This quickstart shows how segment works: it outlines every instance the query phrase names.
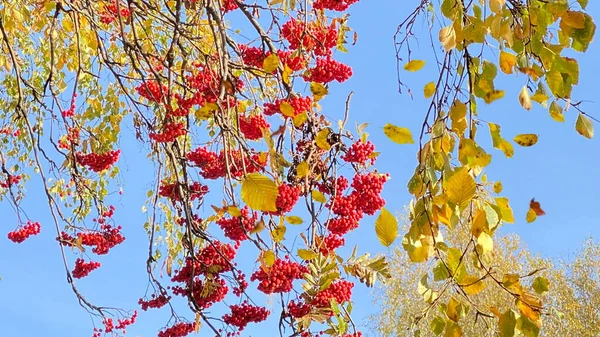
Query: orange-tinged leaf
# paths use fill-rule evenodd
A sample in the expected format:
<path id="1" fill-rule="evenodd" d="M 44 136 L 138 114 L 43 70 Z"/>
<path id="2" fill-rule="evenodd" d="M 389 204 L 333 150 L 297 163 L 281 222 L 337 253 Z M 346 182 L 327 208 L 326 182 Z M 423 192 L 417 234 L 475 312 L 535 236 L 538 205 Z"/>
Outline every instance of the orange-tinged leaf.
<path id="1" fill-rule="evenodd" d="M 520 71 L 525 74 L 531 77 L 533 79 L 531 80 L 537 81 L 539 78 L 539 76 L 536 70 L 532 68 L 528 67 L 520 67 L 519 70 Z"/>
<path id="2" fill-rule="evenodd" d="M 414 141 L 411 132 L 408 128 L 404 128 L 400 127 L 387 123 L 384 127 L 384 132 L 387 137 L 394 142 L 398 144 L 414 144 Z"/>
<path id="3" fill-rule="evenodd" d="M 585 27 L 585 22 L 586 18 L 583 12 L 573 11 L 567 11 L 562 17 L 562 22 L 571 27 L 578 29 L 584 29 Z"/>
<path id="4" fill-rule="evenodd" d="M 538 135 L 534 134 L 521 134 L 514 137 L 514 141 L 521 146 L 526 147 L 532 146 L 536 144 L 538 141 Z"/>
<path id="5" fill-rule="evenodd" d="M 512 74 L 513 72 L 514 67 L 516 66 L 517 62 L 516 56 L 510 53 L 503 51 L 500 54 L 499 62 L 500 68 L 505 74 Z"/>
<path id="6" fill-rule="evenodd" d="M 410 61 L 404 65 L 404 69 L 411 72 L 415 72 L 421 69 L 422 69 L 425 64 L 425 61 L 423 60 L 412 60 Z"/>
<path id="7" fill-rule="evenodd" d="M 540 203 L 535 201 L 535 199 L 532 199 L 530 202 L 530 209 L 532 209 L 538 217 L 546 214 L 541 208 Z"/>
<path id="8" fill-rule="evenodd" d="M 195 319 L 194 332 L 197 333 L 198 333 L 201 326 L 201 314 L 198 312 L 197 311 Z"/>

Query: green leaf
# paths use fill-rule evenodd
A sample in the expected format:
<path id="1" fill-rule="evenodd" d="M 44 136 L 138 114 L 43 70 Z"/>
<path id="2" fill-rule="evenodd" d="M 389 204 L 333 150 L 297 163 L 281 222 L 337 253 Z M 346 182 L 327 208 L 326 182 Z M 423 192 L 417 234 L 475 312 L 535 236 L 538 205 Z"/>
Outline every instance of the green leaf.
<path id="1" fill-rule="evenodd" d="M 436 316 L 432 321 L 430 325 L 431 329 L 431 330 L 436 336 L 441 334 L 443 332 L 446 325 L 446 320 L 440 316 Z"/>
<path id="2" fill-rule="evenodd" d="M 469 203 L 473 198 L 475 194 L 476 190 L 476 184 L 474 179 L 468 172 L 467 167 L 462 167 L 457 170 L 449 179 L 446 186 L 446 192 L 450 201 L 454 202 L 457 205 L 462 209 L 466 208 Z"/>
<path id="3" fill-rule="evenodd" d="M 450 271 L 454 275 L 454 279 L 461 283 L 466 274 L 466 267 L 465 262 L 461 260 L 462 255 L 462 251 L 456 248 L 450 248 L 448 251 L 448 255 L 446 263 Z"/>
<path id="4" fill-rule="evenodd" d="M 425 64 L 425 61 L 423 60 L 412 60 L 410 61 L 404 65 L 404 69 L 411 72 L 415 72 L 421 69 L 422 69 Z"/>
<path id="5" fill-rule="evenodd" d="M 518 330 L 522 332 L 521 333 L 527 337 L 538 337 L 540 332 L 540 326 L 539 326 L 524 315 L 521 315 L 517 320 L 516 324 Z"/>
<path id="6" fill-rule="evenodd" d="M 499 327 L 499 337 L 514 337 L 516 333 L 516 317 L 513 311 L 509 309 L 509 310 L 504 313 L 500 318 L 498 323 Z"/>
<path id="7" fill-rule="evenodd" d="M 277 211 L 276 202 L 278 194 L 278 188 L 276 184 L 267 177 L 258 173 L 247 174 L 246 179 L 242 180 L 241 195 L 242 200 L 252 209 L 260 211 L 269 211 L 273 212 Z"/>
<path id="8" fill-rule="evenodd" d="M 543 294 L 545 292 L 549 290 L 549 281 L 547 278 L 543 277 L 536 277 L 533 282 L 532 284 L 532 288 L 539 294 Z"/>
<path id="9" fill-rule="evenodd" d="M 589 0 L 577 0 L 577 1 L 580 5 L 582 9 L 586 9 Z"/>
<path id="10" fill-rule="evenodd" d="M 442 261 L 439 261 L 433 270 L 434 281 L 439 281 L 444 280 L 450 277 L 449 271 L 448 270 Z"/>
<path id="11" fill-rule="evenodd" d="M 408 128 L 404 128 L 400 127 L 387 123 L 384 127 L 384 132 L 387 137 L 394 142 L 398 144 L 414 144 L 414 141 L 411 132 Z"/>
<path id="12" fill-rule="evenodd" d="M 576 122 L 576 123 L 575 127 L 577 132 L 586 138 L 590 139 L 593 138 L 594 134 L 594 129 L 592 121 L 587 117 L 584 114 L 580 113 Z"/>
<path id="13" fill-rule="evenodd" d="M 382 244 L 387 247 L 391 245 L 395 240 L 398 235 L 398 226 L 397 219 L 386 208 L 382 208 L 381 212 L 376 220 L 375 225 L 375 230 L 378 238 Z"/>

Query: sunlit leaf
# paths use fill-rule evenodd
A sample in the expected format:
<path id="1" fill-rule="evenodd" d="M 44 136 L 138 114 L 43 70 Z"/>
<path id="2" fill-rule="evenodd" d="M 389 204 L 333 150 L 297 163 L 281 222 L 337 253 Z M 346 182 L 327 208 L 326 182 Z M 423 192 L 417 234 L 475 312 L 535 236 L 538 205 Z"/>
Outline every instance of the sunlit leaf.
<path id="1" fill-rule="evenodd" d="M 311 82 L 310 86 L 310 90 L 313 95 L 315 99 L 315 101 L 318 101 L 328 94 L 328 90 L 323 84 L 315 82 Z"/>
<path id="2" fill-rule="evenodd" d="M 304 249 L 299 249 L 298 252 L 297 251 L 299 257 L 304 260 L 311 260 L 316 258 L 317 256 L 318 258 L 318 254 L 310 250 Z"/>
<path id="3" fill-rule="evenodd" d="M 408 128 L 404 128 L 400 127 L 387 123 L 384 127 L 384 132 L 387 137 L 394 142 L 400 144 L 414 144 L 414 140 L 413 140 L 411 132 Z"/>
<path id="4" fill-rule="evenodd" d="M 531 97 L 528 89 L 527 86 L 523 86 L 519 94 L 519 101 L 522 107 L 526 110 L 531 110 L 532 106 Z"/>
<path id="5" fill-rule="evenodd" d="M 589 139 L 593 138 L 594 134 L 594 127 L 592 121 L 587 117 L 583 114 L 581 112 L 578 116 L 575 127 L 577 132 L 584 137 Z"/>
<path id="6" fill-rule="evenodd" d="M 446 325 L 445 334 L 444 332 L 444 337 L 461 337 L 462 335 L 462 330 L 461 326 L 454 322 L 450 321 L 448 321 Z"/>
<path id="7" fill-rule="evenodd" d="M 474 179 L 468 172 L 467 168 L 464 167 L 457 170 L 449 179 L 447 183 L 446 190 L 449 200 L 453 202 L 457 205 L 462 209 L 464 209 L 474 197 L 476 189 L 476 184 Z"/>
<path id="8" fill-rule="evenodd" d="M 274 212 L 278 210 L 275 204 L 278 194 L 278 188 L 276 184 L 267 177 L 258 173 L 251 173 L 253 174 L 248 174 L 242 182 L 241 195 L 242 200 L 252 209 L 262 211 L 270 211 Z"/>
<path id="9" fill-rule="evenodd" d="M 321 203 L 325 203 L 327 201 L 324 195 L 324 194 L 319 191 L 315 189 L 316 190 L 312 190 L 311 194 L 314 200 Z"/>
<path id="10" fill-rule="evenodd" d="M 297 216 L 286 216 L 285 219 L 287 222 L 293 225 L 299 225 L 303 223 L 303 219 L 301 217 Z"/>
<path id="11" fill-rule="evenodd" d="M 490 253 L 493 249 L 493 240 L 486 232 L 482 232 L 477 239 L 477 246 L 481 249 L 483 254 Z"/>
<path id="12" fill-rule="evenodd" d="M 520 316 L 517 320 L 517 328 L 524 336 L 529 337 L 538 337 L 540 332 L 540 324 L 529 319 L 528 317 L 524 316 Z"/>
<path id="13" fill-rule="evenodd" d="M 502 192 L 503 188 L 502 182 L 500 181 L 499 181 L 495 183 L 493 187 L 494 191 L 494 192 L 498 194 Z"/>
<path id="14" fill-rule="evenodd" d="M 456 47 L 456 33 L 452 24 L 443 28 L 439 31 L 439 40 L 441 43 L 446 52 L 448 52 L 454 48 Z"/>
<path id="15" fill-rule="evenodd" d="M 564 122 L 565 120 L 562 107 L 555 101 L 554 101 L 550 104 L 549 111 L 551 118 L 558 122 Z"/>
<path id="16" fill-rule="evenodd" d="M 516 66 L 517 62 L 516 56 L 510 53 L 503 51 L 500 54 L 499 61 L 499 65 L 501 70 L 506 74 L 512 74 L 513 72 L 514 67 Z"/>
<path id="17" fill-rule="evenodd" d="M 424 94 L 425 98 L 429 98 L 435 93 L 436 87 L 435 82 L 430 82 L 426 84 L 424 88 Z"/>
<path id="18" fill-rule="evenodd" d="M 377 237 L 383 246 L 389 247 L 395 240 L 398 234 L 398 225 L 396 217 L 391 214 L 386 208 L 382 208 L 380 215 L 377 218 L 375 224 L 375 229 Z"/>
<path id="19" fill-rule="evenodd" d="M 501 211 L 501 216 L 502 220 L 508 223 L 514 223 L 515 219 L 514 218 L 512 209 L 509 205 L 509 200 L 505 197 L 497 197 L 499 198 L 495 198 L 496 205 L 498 206 Z"/>
<path id="20" fill-rule="evenodd" d="M 516 333 L 516 317 L 515 312 L 509 309 L 501 316 L 498 322 L 499 332 L 499 337 L 514 337 Z"/>
<path id="21" fill-rule="evenodd" d="M 585 27 L 585 22 L 586 18 L 584 14 L 584 13 L 576 11 L 567 11 L 562 17 L 562 22 L 571 27 L 578 29 L 584 29 Z"/>
<path id="22" fill-rule="evenodd" d="M 324 128 L 318 132 L 315 140 L 318 147 L 324 150 L 328 150 L 332 147 L 331 146 L 328 141 L 328 137 L 330 133 L 330 129 L 328 128 Z"/>
<path id="23" fill-rule="evenodd" d="M 486 285 L 484 281 L 479 277 L 471 275 L 466 275 L 461 282 L 461 286 L 466 293 L 470 295 L 475 295 L 479 293 L 484 290 Z"/>
<path id="24" fill-rule="evenodd" d="M 441 334 L 444 330 L 446 325 L 446 320 L 440 316 L 436 316 L 432 321 L 430 325 L 431 330 L 436 336 Z"/>
<path id="25" fill-rule="evenodd" d="M 543 277 L 536 277 L 532 283 L 532 288 L 539 294 L 543 294 L 543 293 L 548 291 L 549 289 L 549 281 L 547 278 Z"/>
<path id="26" fill-rule="evenodd" d="M 299 163 L 296 169 L 296 173 L 298 178 L 302 178 L 308 175 L 309 171 L 309 166 L 307 162 L 305 161 L 301 161 L 303 162 Z"/>
<path id="27" fill-rule="evenodd" d="M 263 62 L 263 70 L 268 73 L 271 73 L 276 70 L 279 66 L 279 57 L 275 54 L 271 54 L 265 58 Z"/>
<path id="28" fill-rule="evenodd" d="M 532 146 L 536 144 L 538 141 L 538 135 L 534 134 L 521 134 L 514 137 L 514 141 L 521 146 L 526 147 Z"/>
<path id="29" fill-rule="evenodd" d="M 294 117 L 295 113 L 294 107 L 290 104 L 284 101 L 285 102 L 281 102 L 280 106 L 280 110 L 283 115 L 287 117 Z"/>
<path id="30" fill-rule="evenodd" d="M 410 61 L 404 65 L 404 69 L 408 71 L 414 72 L 419 70 L 422 69 L 425 64 L 425 61 L 423 60 L 412 60 Z"/>
<path id="31" fill-rule="evenodd" d="M 504 97 L 505 93 L 503 90 L 493 90 L 485 94 L 484 99 L 485 103 L 490 104 L 495 101 Z"/>

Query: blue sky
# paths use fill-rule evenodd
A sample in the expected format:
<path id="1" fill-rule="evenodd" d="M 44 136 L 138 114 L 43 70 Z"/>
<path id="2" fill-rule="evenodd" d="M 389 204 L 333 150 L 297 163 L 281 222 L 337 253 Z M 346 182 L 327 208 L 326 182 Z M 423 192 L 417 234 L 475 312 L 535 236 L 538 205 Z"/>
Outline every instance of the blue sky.
<path id="1" fill-rule="evenodd" d="M 503 100 L 481 108 L 480 119 L 500 124 L 505 138 L 510 139 L 520 133 L 540 133 L 540 141 L 532 148 L 515 147 L 515 156 L 507 160 L 500 151 L 494 149 L 492 163 L 486 171 L 490 180 L 502 179 L 505 194 L 510 199 L 517 222 L 502 229 L 520 234 L 531 250 L 549 257 L 564 257 L 575 251 L 583 240 L 591 235 L 600 237 L 599 222 L 594 210 L 598 205 L 600 151 L 600 137 L 588 141 L 577 134 L 573 127 L 577 115 L 573 109 L 565 113 L 566 124 L 554 122 L 545 110 L 538 105 L 528 112 L 521 108 L 517 99 L 518 92 L 525 83 L 524 77 L 500 75 L 499 85 L 508 92 Z M 358 42 L 347 55 L 340 55 L 339 59 L 353 67 L 354 75 L 348 82 L 331 85 L 331 94 L 323 102 L 324 112 L 335 121 L 341 116 L 347 94 L 354 90 L 351 106 L 351 124 L 368 122 L 370 137 L 381 153 L 377 166 L 379 172 L 391 172 L 392 178 L 384 190 L 388 210 L 401 211 L 410 199 L 405 185 L 415 169 L 417 145 L 395 145 L 383 135 L 383 126 L 388 123 L 411 128 L 416 134 L 428 103 L 422 98 L 422 87 L 436 78 L 432 61 L 419 73 L 402 73 L 404 81 L 412 88 L 414 99 L 397 93 L 396 67 L 392 37 L 397 25 L 411 10 L 415 2 L 382 0 L 375 3 L 364 0 L 351 8 L 350 26 L 358 32 Z M 54 240 L 55 234 L 50 226 L 46 226 L 41 235 L 17 245 L 0 236 L 0 316 L 3 322 L 3 332 L 5 336 L 31 337 L 43 334 L 67 337 L 91 336 L 91 319 L 78 305 L 66 282 L 58 247 Z M 104 265 L 78 284 L 79 288 L 94 303 L 123 308 L 135 308 L 138 299 L 143 295 L 147 279 L 144 266 L 147 248 L 146 236 L 141 226 L 146 219 L 141 210 L 146 191 L 151 187 L 153 170 L 147 172 L 138 167 L 137 161 L 145 152 L 131 138 L 124 137 L 121 144 L 126 155 L 120 161 L 125 196 L 116 203 L 118 223 L 123 225 L 128 240 L 105 257 L 98 259 Z M 581 84 L 574 89 L 573 97 L 590 101 L 583 106 L 592 115 L 600 118 L 600 109 L 597 100 L 597 78 L 600 73 L 600 48 L 596 40 L 583 58 L 580 54 Z M 380 246 L 374 232 L 374 218 L 365 218 L 359 229 L 348 236 L 347 242 L 360 245 L 360 252 L 382 253 L 388 250 Z M 137 325 L 130 327 L 129 336 L 155 336 L 157 331 L 166 324 L 169 314 L 165 311 L 141 312 Z M 365 324 L 364 318 L 375 311 L 371 301 L 371 291 L 359 284 L 355 288 L 355 319 L 360 326 Z M 29 216 L 43 223 L 50 223 L 48 211 L 37 203 L 43 203 L 42 196 L 32 189 L 25 205 L 29 210 Z M 525 214 L 532 196 L 539 200 L 547 214 L 532 224 L 525 224 Z M 3 234 L 14 228 L 13 211 L 5 204 L 1 204 Z M 422 35 L 413 57 L 431 60 L 428 36 Z M 276 336 L 261 329 L 248 329 L 242 336 Z M 594 17 L 600 17 L 600 4 L 591 1 L 587 10 Z M 418 33 L 426 33 L 427 26 L 417 24 Z M 201 329 L 199 336 L 213 336 L 205 329 Z M 487 127 L 481 127 L 480 134 L 487 134 Z"/>

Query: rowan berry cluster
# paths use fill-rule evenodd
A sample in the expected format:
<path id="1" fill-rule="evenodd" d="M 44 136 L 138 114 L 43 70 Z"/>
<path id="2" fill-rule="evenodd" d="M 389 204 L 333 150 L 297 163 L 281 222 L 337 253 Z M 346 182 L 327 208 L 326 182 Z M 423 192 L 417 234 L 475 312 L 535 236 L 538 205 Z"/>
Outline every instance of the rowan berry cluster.
<path id="1" fill-rule="evenodd" d="M 348 9 L 350 5 L 351 5 L 359 1 L 360 0 L 316 0 L 313 4 L 313 8 L 316 9 L 326 9 L 334 11 L 344 11 Z"/>
<path id="2" fill-rule="evenodd" d="M 181 122 L 168 122 L 164 123 L 160 132 L 156 133 L 150 133 L 149 137 L 153 140 L 160 143 L 171 142 L 175 141 L 179 137 L 185 135 L 187 132 L 185 124 Z"/>
<path id="3" fill-rule="evenodd" d="M 180 194 L 179 187 L 181 187 L 181 191 L 186 194 L 187 194 L 190 201 L 197 199 L 201 199 L 209 192 L 208 186 L 204 185 L 199 182 L 194 182 L 188 185 L 183 184 L 178 182 L 161 184 L 158 195 L 160 196 L 168 198 L 173 202 L 177 202 L 182 200 Z"/>
<path id="4" fill-rule="evenodd" d="M 322 56 L 328 56 L 332 54 L 331 49 L 337 45 L 338 37 L 338 32 L 333 24 L 329 27 L 322 26 L 315 22 L 306 22 L 302 20 L 292 19 L 284 24 L 281 28 L 281 34 L 289 43 L 289 48 L 293 50 L 302 48 L 304 52 L 314 52 L 315 55 Z"/>
<path id="5" fill-rule="evenodd" d="M 19 183 L 22 178 L 22 176 L 20 175 L 9 175 L 6 180 L 2 181 L 0 181 L 0 187 L 5 188 L 9 188 L 13 185 L 15 185 Z"/>
<path id="6" fill-rule="evenodd" d="M 162 103 L 168 91 L 167 86 L 163 84 L 162 86 L 155 80 L 149 80 L 134 89 L 140 96 L 145 98 L 152 102 L 157 103 Z"/>
<path id="7" fill-rule="evenodd" d="M 319 247 L 319 251 L 324 255 L 327 255 L 345 244 L 345 240 L 343 237 L 336 235 L 329 235 L 325 237 L 324 237 Z"/>
<path id="8" fill-rule="evenodd" d="M 65 232 L 61 232 L 61 236 L 56 239 L 66 246 L 74 246 L 76 242 L 80 242 L 81 245 L 86 246 L 93 246 L 92 252 L 98 255 L 104 255 L 108 253 L 110 249 L 122 243 L 126 238 L 120 233 L 122 226 L 114 227 L 108 224 L 104 224 L 100 226 L 100 231 L 90 231 L 77 233 L 77 239 L 76 239 Z"/>
<path id="9" fill-rule="evenodd" d="M 264 103 L 264 114 L 270 116 L 276 113 L 281 113 L 280 107 L 282 102 L 286 102 L 294 108 L 294 116 L 298 115 L 302 113 L 310 111 L 312 107 L 313 103 L 312 98 L 308 96 L 307 97 L 297 96 L 293 96 L 287 99 L 280 99 L 272 103 Z"/>
<path id="10" fill-rule="evenodd" d="M 239 178 L 245 173 L 249 173 L 258 172 L 262 170 L 266 164 L 266 157 L 253 153 L 250 158 L 244 153 L 234 150 L 226 152 L 221 150 L 218 156 L 215 152 L 209 151 L 205 147 L 201 147 L 187 154 L 187 159 L 199 167 L 201 176 L 207 179 L 217 179 L 223 177 L 229 172 L 235 178 Z"/>
<path id="11" fill-rule="evenodd" d="M 322 58 L 317 58 L 315 67 L 310 69 L 308 73 L 302 75 L 303 79 L 308 82 L 327 83 L 331 82 L 335 80 L 341 83 L 352 77 L 352 69 L 348 66 L 341 63 L 329 57 L 320 57 Z"/>
<path id="12" fill-rule="evenodd" d="M 14 231 L 8 233 L 8 239 L 16 243 L 21 243 L 31 236 L 39 234 L 41 230 L 41 225 L 37 222 L 28 221 L 24 226 Z"/>
<path id="13" fill-rule="evenodd" d="M 245 65 L 261 69 L 263 68 L 264 61 L 271 53 L 270 51 L 266 53 L 260 48 L 241 44 L 238 46 L 242 60 Z M 276 50 L 278 51 L 276 53 L 281 63 L 288 66 L 293 71 L 299 71 L 305 66 L 305 59 L 303 55 L 294 56 L 291 51 Z M 274 73 L 277 73 L 275 69 Z"/>
<path id="14" fill-rule="evenodd" d="M 67 132 L 68 133 L 59 139 L 58 144 L 59 148 L 66 149 L 66 150 L 70 149 L 72 144 L 77 144 L 79 140 L 80 136 L 80 132 L 79 128 L 68 128 Z"/>
<path id="15" fill-rule="evenodd" d="M 160 308 L 167 304 L 170 301 L 171 297 L 166 295 L 167 294 L 161 294 L 157 296 L 155 295 L 157 294 L 152 294 L 151 299 L 149 300 L 143 300 L 141 297 L 137 303 L 141 306 L 142 310 L 147 311 L 148 308 Z"/>
<path id="16" fill-rule="evenodd" d="M 369 141 L 365 142 L 362 140 L 358 140 L 349 147 L 346 152 L 341 158 L 345 161 L 351 163 L 365 164 L 369 159 L 371 164 L 375 163 L 374 153 L 375 147 L 373 143 Z"/>
<path id="17" fill-rule="evenodd" d="M 194 300 L 195 306 L 202 309 L 207 309 L 214 304 L 223 300 L 229 291 L 225 281 L 219 277 L 215 277 L 211 279 L 200 280 L 198 277 L 193 281 L 191 287 L 186 284 L 190 281 L 186 281 L 185 287 L 178 286 L 172 287 L 173 294 L 187 297 L 191 295 Z"/>
<path id="18" fill-rule="evenodd" d="M 125 3 L 119 3 L 118 5 L 116 0 L 110 4 L 106 4 L 104 11 L 101 12 L 100 17 L 100 22 L 105 24 L 109 24 L 116 20 L 120 15 L 122 19 L 127 20 L 131 14 Z"/>
<path id="19" fill-rule="evenodd" d="M 192 332 L 193 332 L 195 328 L 195 324 L 193 323 L 189 323 L 179 322 L 168 328 L 158 333 L 158 337 L 183 337 L 188 335 Z"/>
<path id="20" fill-rule="evenodd" d="M 266 269 L 261 268 L 252 274 L 250 280 L 253 281 L 259 281 L 258 290 L 259 290 L 266 294 L 290 292 L 293 288 L 293 281 L 297 279 L 301 279 L 308 270 L 306 267 L 299 264 L 288 259 L 281 259 L 279 258 L 275 260 L 274 264 Z"/>
<path id="21" fill-rule="evenodd" d="M 305 303 L 300 301 L 296 302 L 292 300 L 288 304 L 288 305 L 287 309 L 290 316 L 298 319 L 303 317 L 310 313 L 311 309 L 311 306 Z"/>
<path id="22" fill-rule="evenodd" d="M 263 130 L 270 128 L 270 124 L 266 121 L 263 115 L 256 115 L 244 116 L 239 118 L 239 128 L 242 133 L 247 139 L 252 140 L 257 140 L 263 138 Z"/>
<path id="23" fill-rule="evenodd" d="M 91 153 L 87 154 L 79 153 L 76 154 L 76 159 L 79 164 L 83 166 L 86 166 L 93 171 L 98 172 L 104 171 L 112 166 L 119 158 L 121 150 L 113 150 L 108 152 L 100 154 L 96 153 Z"/>
<path id="24" fill-rule="evenodd" d="M 93 261 L 87 262 L 86 263 L 83 259 L 79 258 L 75 261 L 75 267 L 72 272 L 72 276 L 77 279 L 85 277 L 92 271 L 100 267 L 102 265 L 98 262 Z"/>
<path id="25" fill-rule="evenodd" d="M 339 280 L 333 282 L 329 287 L 324 290 L 320 292 L 312 299 L 311 304 L 319 308 L 329 308 L 331 304 L 331 300 L 334 299 L 338 303 L 342 303 L 350 301 L 353 287 L 354 287 L 354 283 L 346 280 Z"/>
<path id="26" fill-rule="evenodd" d="M 231 314 L 225 314 L 222 318 L 225 323 L 237 327 L 240 332 L 250 323 L 257 323 L 266 320 L 270 312 L 266 308 L 252 305 L 245 301 L 242 304 L 230 306 Z"/>
<path id="27" fill-rule="evenodd" d="M 300 187 L 294 186 L 286 183 L 282 183 L 278 188 L 278 194 L 276 202 L 277 211 L 271 213 L 274 214 L 281 215 L 290 212 L 293 208 L 297 202 L 300 196 Z"/>
<path id="28" fill-rule="evenodd" d="M 233 288 L 233 291 L 234 295 L 239 297 L 246 290 L 248 286 L 248 283 L 245 278 L 245 274 L 240 272 L 235 275 L 235 279 L 237 283 L 237 286 Z"/>
<path id="29" fill-rule="evenodd" d="M 236 254 L 236 247 L 229 244 L 223 244 L 220 242 L 215 240 L 199 251 L 194 259 L 187 257 L 183 266 L 180 270 L 175 272 L 175 274 L 172 278 L 172 282 L 186 282 L 195 277 L 201 275 L 206 275 L 207 273 L 216 274 L 231 271 L 232 267 L 231 262 L 234 258 Z"/>
<path id="30" fill-rule="evenodd" d="M 75 114 L 75 107 L 76 109 L 75 100 L 78 94 L 74 93 L 71 99 L 71 101 L 69 109 L 62 111 L 61 112 L 62 116 L 66 118 L 71 117 L 73 117 Z"/>
<path id="31" fill-rule="evenodd" d="M 217 225 L 223 230 L 225 236 L 230 239 L 234 241 L 242 241 L 248 239 L 248 233 L 253 230 L 256 226 L 257 220 L 257 214 L 253 211 L 251 215 L 248 207 L 245 207 L 240 210 L 241 216 L 228 218 L 223 217 L 216 221 Z"/>
<path id="32" fill-rule="evenodd" d="M 137 317 L 137 311 L 134 311 L 133 315 L 130 318 L 120 319 L 117 320 L 117 325 L 115 326 L 112 318 L 106 318 L 103 322 L 105 326 L 104 331 L 106 333 L 110 333 L 114 331 L 115 329 L 118 330 L 122 330 L 123 334 L 125 334 L 125 329 L 130 325 L 134 324 Z"/>

